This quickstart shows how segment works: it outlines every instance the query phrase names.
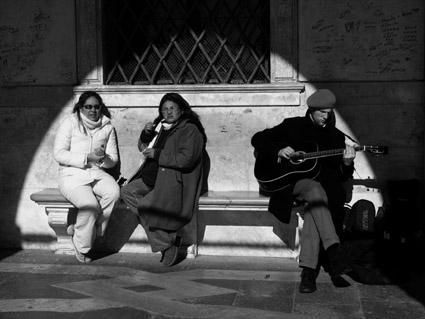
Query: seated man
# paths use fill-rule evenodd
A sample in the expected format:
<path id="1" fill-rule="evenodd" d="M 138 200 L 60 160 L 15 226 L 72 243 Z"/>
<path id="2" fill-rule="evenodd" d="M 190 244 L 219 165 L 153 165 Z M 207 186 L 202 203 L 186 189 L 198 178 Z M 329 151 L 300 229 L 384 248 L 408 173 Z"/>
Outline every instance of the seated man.
<path id="1" fill-rule="evenodd" d="M 301 237 L 299 264 L 302 269 L 301 278 L 299 289 L 301 293 L 315 292 L 316 288 L 316 279 L 320 268 L 319 257 L 320 251 L 324 249 L 329 262 L 328 269 L 334 284 L 342 286 L 340 275 L 350 270 L 340 247 L 340 240 L 338 235 L 342 231 L 343 209 L 346 196 L 343 186 L 343 182 L 353 175 L 355 152 L 353 146 L 345 146 L 345 135 L 335 127 L 335 116 L 333 111 L 337 99 L 330 90 L 324 89 L 317 91 L 307 99 L 308 109 L 305 116 L 285 119 L 282 123 L 272 128 L 257 132 L 252 138 L 251 142 L 257 154 L 256 165 L 256 176 L 263 190 L 270 192 L 269 210 L 282 222 L 289 222 L 291 209 L 294 200 L 305 205 L 303 216 L 304 222 Z M 310 151 L 319 153 L 317 157 L 303 161 L 298 158 L 298 162 L 294 157 L 301 154 L 297 151 Z M 262 180 L 259 176 L 262 169 L 269 178 Z M 273 169 L 281 173 L 275 178 L 270 178 Z M 341 151 L 334 154 L 333 149 Z M 278 186 L 277 182 L 284 183 Z"/>

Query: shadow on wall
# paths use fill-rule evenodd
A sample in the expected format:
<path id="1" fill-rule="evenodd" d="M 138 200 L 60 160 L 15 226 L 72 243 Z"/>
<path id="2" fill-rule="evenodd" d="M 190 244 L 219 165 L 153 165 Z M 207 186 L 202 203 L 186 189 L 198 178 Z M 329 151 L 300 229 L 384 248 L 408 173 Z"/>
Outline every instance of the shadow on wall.
<path id="1" fill-rule="evenodd" d="M 8 96 L 4 98 L 5 102 L 1 102 L 1 131 L 2 137 L 0 144 L 2 165 L 0 171 L 0 177 L 3 182 L 1 187 L 2 209 L 0 228 L 0 246 L 7 248 L 20 248 L 23 241 L 30 241 L 34 238 L 38 241 L 52 242 L 56 238 L 46 235 L 38 235 L 35 231 L 31 234 L 22 235 L 16 223 L 18 206 L 23 194 L 23 186 L 34 185 L 36 180 L 48 180 L 45 175 L 55 176 L 57 168 L 56 162 L 50 167 L 37 168 L 33 170 L 38 176 L 26 176 L 33 161 L 37 157 L 37 163 L 45 164 L 51 161 L 51 148 L 44 148 L 40 156 L 40 147 L 44 139 L 48 140 L 47 146 L 52 147 L 49 143 L 53 141 L 54 132 L 49 132 L 50 128 L 69 101 L 73 99 L 74 95 L 72 88 L 59 89 L 55 88 L 51 89 L 32 87 L 21 91 L 11 88 L 2 89 Z M 351 131 L 359 135 L 361 141 L 381 143 L 387 145 L 391 143 L 386 135 L 379 130 L 369 131 L 369 124 L 359 116 L 360 113 L 354 112 L 356 108 L 344 105 L 345 100 L 336 88 L 332 88 L 343 106 L 337 110 Z M 383 158 L 371 161 L 374 172 L 376 165 L 377 169 L 376 177 L 381 180 L 387 175 L 384 169 L 391 166 L 387 164 L 380 165 L 389 159 Z M 371 187 L 379 187 L 383 185 L 374 184 L 374 179 L 357 179 L 355 183 Z M 36 95 L 44 96 L 39 107 L 34 107 L 30 100 Z M 378 126 L 384 126 L 387 119 L 377 117 Z M 52 185 L 38 185 L 35 191 Z M 19 96 L 18 92 L 26 92 L 29 96 Z M 247 144 L 247 152 L 251 152 L 251 147 Z M 369 116 L 374 111 L 368 111 L 365 113 Z M 26 103 L 33 107 L 25 107 Z M 400 112 L 397 109 L 394 113 Z M 366 137 L 365 132 L 369 132 Z"/>
<path id="2" fill-rule="evenodd" d="M 55 132 L 49 132 L 51 126 L 74 95 L 72 87 L 47 87 L 27 86 L 18 88 L 1 88 L 0 107 L 0 160 L 1 164 L 0 173 L 0 197 L 2 205 L 0 211 L 0 247 L 20 249 L 23 243 L 34 238 L 38 241 L 50 242 L 55 240 L 54 236 L 38 235 L 36 230 L 23 234 L 17 225 L 17 219 L 29 217 L 36 218 L 40 211 L 25 212 L 25 216 L 17 216 L 18 207 L 22 201 L 29 201 L 25 192 L 40 189 L 37 180 L 48 180 L 45 175 L 56 175 L 57 165 L 39 167 L 33 170 L 38 176 L 27 176 L 34 162 L 42 164 L 51 163 L 51 149 L 39 149 L 43 145 L 51 145 Z M 368 159 L 374 174 L 373 179 L 382 180 L 390 176 L 402 177 L 402 169 L 397 176 L 397 170 L 410 160 L 403 154 L 405 143 L 412 151 L 417 145 L 423 145 L 423 119 L 416 119 L 418 112 L 413 106 L 405 110 L 400 107 L 389 108 L 387 104 L 405 106 L 405 99 L 394 95 L 391 86 L 384 82 L 375 84 L 359 84 L 353 90 L 353 83 L 346 86 L 333 83 L 323 84 L 317 83 L 311 84 L 318 88 L 329 88 L 335 92 L 339 104 L 338 113 L 358 139 L 363 143 L 388 145 L 392 153 L 394 144 L 400 152 L 386 159 L 374 160 Z M 133 230 L 134 220 L 133 216 L 127 216 L 129 226 L 114 248 L 119 249 Z M 388 133 L 388 122 L 393 119 L 397 119 L 392 131 Z M 281 239 L 286 240 L 281 229 L 274 229 Z M 372 105 L 363 102 L 371 103 L 369 97 L 381 99 Z M 401 134 L 407 128 L 411 129 L 411 136 Z M 423 157 L 421 146 L 421 153 L 409 153 L 409 155 Z M 357 181 L 367 180 L 367 176 L 357 176 Z M 247 153 L 252 154 L 251 146 L 247 145 Z M 290 63 L 297 62 L 290 58 L 283 56 Z M 411 171 L 416 172 L 418 167 L 409 167 Z M 411 128 L 411 119 L 417 127 Z M 379 97 L 377 93 L 371 95 L 371 91 L 380 92 Z M 41 101 L 39 105 L 34 105 L 34 101 Z M 408 87 L 404 86 L 404 90 L 409 91 Z M 366 96 L 360 97 L 365 92 Z M 42 143 L 47 139 L 48 143 Z M 25 185 L 29 189 L 23 189 Z"/>
<path id="3" fill-rule="evenodd" d="M 20 249 L 24 240 L 29 242 L 35 239 L 39 242 L 50 242 L 56 239 L 52 236 L 40 234 L 35 230 L 28 234 L 22 234 L 17 224 L 17 219 L 23 219 L 29 218 L 37 220 L 39 211 L 29 212 L 32 206 L 26 205 L 24 209 L 25 216 L 18 216 L 17 212 L 20 204 L 27 201 L 24 185 L 38 191 L 36 184 L 38 180 L 46 180 L 49 175 L 55 176 L 57 167 L 49 167 L 51 153 L 46 149 L 40 150 L 42 143 L 45 139 L 53 139 L 53 135 L 48 133 L 50 128 L 63 108 L 73 97 L 72 87 L 64 88 L 31 87 L 21 88 L 5 87 L 1 89 L 0 108 L 0 132 L 1 136 L 0 143 L 0 179 L 1 183 L 0 190 L 1 209 L 0 220 L 0 248 Z M 36 176 L 27 175 L 36 158 L 38 163 L 45 166 L 33 170 Z M 34 105 L 34 101 L 40 101 L 39 105 Z"/>

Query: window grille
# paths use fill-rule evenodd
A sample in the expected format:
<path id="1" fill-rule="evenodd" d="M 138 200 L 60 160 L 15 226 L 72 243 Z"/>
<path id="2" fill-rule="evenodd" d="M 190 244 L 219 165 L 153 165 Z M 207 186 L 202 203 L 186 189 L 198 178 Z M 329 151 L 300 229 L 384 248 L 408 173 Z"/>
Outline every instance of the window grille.
<path id="1" fill-rule="evenodd" d="M 243 84 L 270 83 L 269 1 L 259 0 L 104 0 L 103 5 L 104 18 L 103 22 L 104 30 L 105 84 L 115 85 L 120 84 L 135 85 L 188 84 Z"/>

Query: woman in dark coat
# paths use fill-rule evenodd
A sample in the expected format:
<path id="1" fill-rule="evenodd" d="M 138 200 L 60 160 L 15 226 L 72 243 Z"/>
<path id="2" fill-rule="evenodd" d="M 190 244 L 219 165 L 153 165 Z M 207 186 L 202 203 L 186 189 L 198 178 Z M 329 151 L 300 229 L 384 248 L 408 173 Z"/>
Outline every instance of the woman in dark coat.
<path id="1" fill-rule="evenodd" d="M 177 262 L 181 240 L 177 235 L 192 219 L 198 208 L 198 202 L 206 175 L 204 171 L 204 162 L 208 157 L 205 150 L 206 136 L 202 125 L 197 114 L 190 107 L 187 101 L 177 93 L 168 93 L 160 100 L 159 115 L 154 121 L 146 124 L 140 136 L 138 146 L 145 159 L 144 163 L 137 172 L 121 190 L 121 198 L 129 208 L 138 214 L 140 222 L 145 230 L 153 252 L 162 252 L 161 262 L 165 265 L 170 266 Z"/>

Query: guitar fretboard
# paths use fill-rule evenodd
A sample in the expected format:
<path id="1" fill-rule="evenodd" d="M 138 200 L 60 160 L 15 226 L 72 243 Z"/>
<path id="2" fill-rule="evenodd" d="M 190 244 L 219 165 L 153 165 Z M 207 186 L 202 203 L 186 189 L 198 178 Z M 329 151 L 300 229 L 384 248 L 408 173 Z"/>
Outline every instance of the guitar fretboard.
<path id="1" fill-rule="evenodd" d="M 339 155 L 344 153 L 345 148 L 339 148 L 341 149 L 336 149 L 321 151 L 305 153 L 297 154 L 290 158 L 295 160 L 302 159 L 307 159 L 318 158 L 334 156 Z M 362 151 L 366 149 L 368 147 L 364 146 L 356 146 L 354 147 L 355 151 Z"/>

